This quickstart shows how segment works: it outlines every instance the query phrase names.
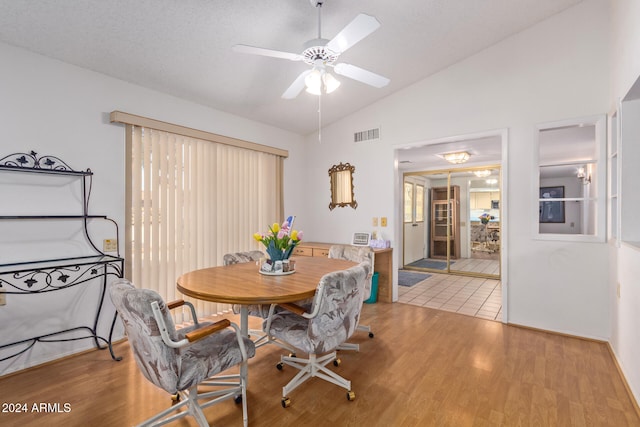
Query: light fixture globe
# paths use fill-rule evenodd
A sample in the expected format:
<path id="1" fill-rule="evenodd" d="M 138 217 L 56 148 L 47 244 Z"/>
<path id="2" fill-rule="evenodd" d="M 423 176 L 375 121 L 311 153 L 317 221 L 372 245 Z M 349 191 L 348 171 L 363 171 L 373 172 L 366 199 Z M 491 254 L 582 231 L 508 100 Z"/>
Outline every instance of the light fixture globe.
<path id="1" fill-rule="evenodd" d="M 320 95 L 323 91 L 328 94 L 333 92 L 340 86 L 340 82 L 331 74 L 326 70 L 322 64 L 316 64 L 313 69 L 305 78 L 306 91 L 311 94 Z"/>
<path id="2" fill-rule="evenodd" d="M 325 90 L 327 94 L 331 93 L 337 89 L 339 87 L 341 83 L 331 74 L 327 72 L 325 72 L 322 79 L 325 87 Z"/>
<path id="3" fill-rule="evenodd" d="M 474 171 L 474 175 L 480 178 L 485 178 L 491 175 L 491 171 L 489 170 L 477 170 L 479 171 Z"/>
<path id="4" fill-rule="evenodd" d="M 469 153 L 465 151 L 461 152 L 456 152 L 443 154 L 443 158 L 450 163 L 455 164 L 460 164 L 464 163 L 468 161 L 470 157 Z"/>
<path id="5" fill-rule="evenodd" d="M 322 73 L 325 71 L 318 68 L 314 68 L 305 78 L 306 92 L 316 95 L 321 95 L 322 77 Z"/>

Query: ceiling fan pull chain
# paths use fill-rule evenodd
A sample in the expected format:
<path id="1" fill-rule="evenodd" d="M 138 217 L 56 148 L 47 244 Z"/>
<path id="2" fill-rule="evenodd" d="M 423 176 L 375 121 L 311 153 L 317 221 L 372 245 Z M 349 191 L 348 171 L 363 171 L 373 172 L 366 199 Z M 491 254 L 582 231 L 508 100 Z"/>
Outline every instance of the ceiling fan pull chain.
<path id="1" fill-rule="evenodd" d="M 318 127 L 319 129 L 318 134 L 318 138 L 320 145 L 321 143 L 322 128 L 321 115 L 321 106 L 322 92 L 320 92 L 320 94 L 318 97 Z"/>

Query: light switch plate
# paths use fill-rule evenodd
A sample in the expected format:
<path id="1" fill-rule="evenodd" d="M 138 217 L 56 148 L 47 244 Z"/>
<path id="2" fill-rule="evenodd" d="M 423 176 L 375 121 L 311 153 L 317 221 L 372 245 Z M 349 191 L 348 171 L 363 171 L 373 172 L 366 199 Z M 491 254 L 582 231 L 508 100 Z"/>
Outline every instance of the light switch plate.
<path id="1" fill-rule="evenodd" d="M 103 251 L 106 252 L 117 252 L 117 239 L 104 239 L 103 244 Z"/>

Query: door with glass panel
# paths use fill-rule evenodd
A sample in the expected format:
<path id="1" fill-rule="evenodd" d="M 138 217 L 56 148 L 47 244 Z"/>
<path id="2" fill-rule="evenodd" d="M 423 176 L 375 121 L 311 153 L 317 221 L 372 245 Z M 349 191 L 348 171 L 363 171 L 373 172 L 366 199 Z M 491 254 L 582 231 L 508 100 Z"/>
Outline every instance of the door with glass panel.
<path id="1" fill-rule="evenodd" d="M 411 177 L 404 180 L 403 202 L 404 206 L 404 219 L 403 223 L 404 229 L 404 249 L 403 253 L 405 263 L 412 263 L 422 259 L 425 255 L 425 245 L 426 233 L 424 221 L 425 195 L 425 190 L 424 179 L 420 177 Z"/>

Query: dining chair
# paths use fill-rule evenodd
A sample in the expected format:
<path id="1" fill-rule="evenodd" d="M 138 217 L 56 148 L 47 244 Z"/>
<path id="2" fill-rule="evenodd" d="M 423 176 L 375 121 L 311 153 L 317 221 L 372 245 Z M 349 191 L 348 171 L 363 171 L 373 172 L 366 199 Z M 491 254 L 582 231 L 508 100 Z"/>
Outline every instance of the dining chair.
<path id="1" fill-rule="evenodd" d="M 308 354 L 308 358 L 282 356 L 277 366 L 280 371 L 287 365 L 300 370 L 283 388 L 281 404 L 286 408 L 291 404 L 288 394 L 310 378 L 317 377 L 346 389 L 348 400 L 355 400 L 355 393 L 351 387 L 351 382 L 325 366 L 332 362 L 339 367 L 340 361 L 336 356 L 338 347 L 351 337 L 357 328 L 364 297 L 364 291 L 370 271 L 370 263 L 364 262 L 346 270 L 335 271 L 324 275 L 319 282 L 310 308 L 306 308 L 290 303 L 277 304 L 285 310 L 274 313 L 262 323 L 265 332 L 292 345 L 298 349 Z"/>
<path id="2" fill-rule="evenodd" d="M 364 300 L 369 299 L 372 289 L 372 281 L 374 261 L 375 254 L 372 248 L 368 246 L 338 245 L 332 245 L 329 249 L 328 257 L 347 260 L 360 263 L 363 262 L 367 262 L 371 265 L 370 272 L 365 290 Z M 359 344 L 353 343 L 345 343 L 338 348 L 341 350 L 350 350 L 359 351 Z M 358 325 L 358 331 L 368 332 L 368 336 L 373 339 L 374 333 L 369 325 Z"/>
<path id="3" fill-rule="evenodd" d="M 202 409 L 231 398 L 242 405 L 244 427 L 248 424 L 246 392 L 246 374 L 216 375 L 226 370 L 245 362 L 255 355 L 255 346 L 251 340 L 242 337 L 238 326 L 226 319 L 216 322 L 198 322 L 193 305 L 181 300 L 166 304 L 157 292 L 147 289 L 136 289 L 127 279 L 119 279 L 110 286 L 110 296 L 124 326 L 137 365 L 146 379 L 156 386 L 175 396 L 177 403 L 138 425 L 145 426 L 162 425 L 188 415 L 193 416 L 199 426 L 209 426 Z M 177 330 L 168 310 L 186 305 L 192 311 L 194 324 Z M 211 391 L 199 392 L 198 386 L 216 387 Z"/>
<path id="4" fill-rule="evenodd" d="M 223 256 L 223 265 L 229 265 L 250 262 L 256 262 L 267 256 L 261 251 L 255 250 L 253 251 L 228 253 Z M 254 341 L 256 348 L 260 347 L 267 344 L 276 344 L 292 353 L 296 351 L 290 346 L 271 337 L 263 331 L 259 329 L 249 329 L 249 335 L 258 337 Z M 260 318 L 265 320 L 269 315 L 269 311 L 272 305 L 256 304 L 247 306 L 248 315 Z M 240 313 L 241 306 L 235 303 L 232 307 L 233 312 L 236 314 Z"/>

